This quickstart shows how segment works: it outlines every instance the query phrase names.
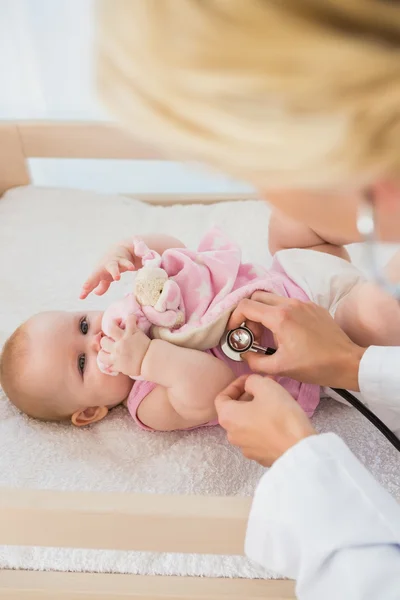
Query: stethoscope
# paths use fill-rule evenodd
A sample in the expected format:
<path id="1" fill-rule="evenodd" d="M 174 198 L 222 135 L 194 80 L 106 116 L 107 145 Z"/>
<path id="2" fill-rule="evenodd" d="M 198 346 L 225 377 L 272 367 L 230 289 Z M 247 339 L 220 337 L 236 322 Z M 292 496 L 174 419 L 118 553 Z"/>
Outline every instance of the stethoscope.
<path id="1" fill-rule="evenodd" d="M 242 355 L 248 352 L 253 352 L 271 355 L 275 353 L 276 349 L 269 347 L 264 347 L 256 343 L 253 333 L 244 323 L 238 327 L 227 331 L 222 338 L 220 343 L 221 349 L 226 356 L 232 360 L 238 362 L 242 361 Z M 347 390 L 336 388 L 330 388 L 355 408 L 369 420 L 388 440 L 400 453 L 400 440 L 380 419 L 352 394 Z"/>

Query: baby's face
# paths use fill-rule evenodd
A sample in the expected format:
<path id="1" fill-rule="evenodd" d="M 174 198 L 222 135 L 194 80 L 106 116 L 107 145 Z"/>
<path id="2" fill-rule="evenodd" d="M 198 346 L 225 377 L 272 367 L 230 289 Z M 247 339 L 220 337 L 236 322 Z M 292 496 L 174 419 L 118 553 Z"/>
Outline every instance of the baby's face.
<path id="1" fill-rule="evenodd" d="M 111 376 L 103 374 L 97 366 L 97 355 L 100 349 L 102 312 L 96 311 L 82 313 L 59 311 L 42 313 L 34 316 L 27 323 L 28 333 L 32 341 L 32 357 L 30 357 L 29 381 L 38 393 L 48 397 L 49 393 L 56 395 L 71 414 L 77 410 L 95 406 L 103 406 L 112 407 L 122 402 L 128 397 L 133 381 L 125 375 Z"/>

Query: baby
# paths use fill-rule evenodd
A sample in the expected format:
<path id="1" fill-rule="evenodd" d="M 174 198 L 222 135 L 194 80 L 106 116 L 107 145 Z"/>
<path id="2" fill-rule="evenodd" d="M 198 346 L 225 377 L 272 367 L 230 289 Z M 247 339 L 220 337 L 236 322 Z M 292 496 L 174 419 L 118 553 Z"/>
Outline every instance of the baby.
<path id="1" fill-rule="evenodd" d="M 241 263 L 239 250 L 218 233 L 211 244 L 201 246 L 197 252 L 188 251 L 181 242 L 168 236 L 155 235 L 142 237 L 136 246 L 131 239 L 120 243 L 109 251 L 83 286 L 81 298 L 85 298 L 93 291 L 100 296 L 126 271 L 137 271 L 144 264 L 144 257 L 134 252 L 140 243 L 152 250 L 151 259 L 158 256 L 170 279 L 181 286 L 182 296 L 177 314 L 184 314 L 186 325 L 178 322 L 169 329 L 155 326 L 138 326 L 142 312 L 132 309 L 132 294 L 103 312 L 48 312 L 35 315 L 17 329 L 5 344 L 1 358 L 0 373 L 2 387 L 9 398 L 21 411 L 34 418 L 53 421 L 69 421 L 78 426 L 86 425 L 103 419 L 113 407 L 126 402 L 130 413 L 139 426 L 147 430 L 169 431 L 218 424 L 214 403 L 215 396 L 237 376 L 250 372 L 247 364 L 232 361 L 223 354 L 218 343 L 203 342 L 208 337 L 198 338 L 199 331 L 218 332 L 219 340 L 221 324 L 226 325 L 230 314 L 241 299 L 260 289 L 304 300 L 310 299 L 327 308 L 337 318 L 350 336 L 369 338 L 369 344 L 376 343 L 368 323 L 374 320 L 377 312 L 373 302 L 369 302 L 370 310 L 363 311 L 368 317 L 364 327 L 359 315 L 355 320 L 354 307 L 366 283 L 361 273 L 347 261 L 345 251 L 339 247 L 317 244 L 317 251 L 289 249 L 279 251 L 270 270 Z M 311 416 L 319 401 L 319 386 L 302 384 L 286 378 L 278 378 Z M 206 273 L 195 307 L 190 308 L 191 276 L 195 267 Z M 272 335 L 266 328 L 260 341 L 264 346 L 274 346 Z M 272 218 L 271 241 L 276 244 L 279 220 Z M 191 335 L 178 337 L 191 324 Z M 212 290 L 212 300 L 206 296 Z"/>

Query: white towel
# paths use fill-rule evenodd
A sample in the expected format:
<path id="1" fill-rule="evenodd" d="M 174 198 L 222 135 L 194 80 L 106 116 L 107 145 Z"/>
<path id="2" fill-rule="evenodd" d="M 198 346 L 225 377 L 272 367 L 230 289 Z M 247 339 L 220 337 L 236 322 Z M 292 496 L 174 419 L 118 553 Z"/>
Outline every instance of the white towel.
<path id="1" fill-rule="evenodd" d="M 205 230 L 213 224 L 219 224 L 242 245 L 246 259 L 268 264 L 267 239 L 268 208 L 261 202 L 245 202 L 207 206 L 176 206 L 169 208 L 150 207 L 127 198 L 72 191 L 21 188 L 10 192 L 0 201 L 0 343 L 23 319 L 40 310 L 56 309 L 102 308 L 130 288 L 129 274 L 103 298 L 91 298 L 83 303 L 77 299 L 81 284 L 108 245 L 126 236 L 152 231 L 167 232 L 180 238 L 189 245 L 196 245 Z M 221 429 L 213 428 L 181 433 L 151 434 L 138 429 L 123 407 L 114 410 L 104 422 L 87 429 L 77 429 L 70 426 L 36 422 L 20 415 L 2 395 L 0 403 L 0 486 L 53 489 L 218 495 L 251 495 L 263 471 L 262 467 L 243 459 L 239 451 L 228 444 Z M 32 548 L 0 548 L 0 568 L 12 568 L 153 574 L 253 577 L 273 576 L 254 567 L 244 557 L 234 557 Z M 328 400 L 321 403 L 314 421 L 319 430 L 338 432 L 384 486 L 400 500 L 398 455 L 381 436 L 354 410 Z"/>

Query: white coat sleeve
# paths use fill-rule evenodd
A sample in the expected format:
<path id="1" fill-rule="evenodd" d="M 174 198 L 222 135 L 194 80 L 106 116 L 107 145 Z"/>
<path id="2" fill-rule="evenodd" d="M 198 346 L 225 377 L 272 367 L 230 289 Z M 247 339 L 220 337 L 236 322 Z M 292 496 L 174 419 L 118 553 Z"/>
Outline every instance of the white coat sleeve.
<path id="1" fill-rule="evenodd" d="M 400 438 L 400 347 L 383 347 L 371 346 L 365 352 L 360 363 L 358 378 L 362 401 Z"/>
<path id="2" fill-rule="evenodd" d="M 365 398 L 371 398 L 388 406 L 396 406 L 400 409 L 400 347 L 385 347 L 372 346 L 367 349 L 362 358 L 359 369 L 359 383 L 360 391 Z"/>
<path id="3" fill-rule="evenodd" d="M 248 557 L 268 569 L 297 581 L 296 591 L 300 600 L 385 600 L 400 599 L 400 507 L 366 470 L 337 435 L 329 433 L 307 438 L 294 446 L 281 457 L 262 478 L 256 491 L 249 519 L 245 547 Z"/>

